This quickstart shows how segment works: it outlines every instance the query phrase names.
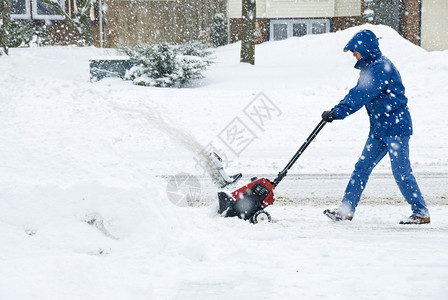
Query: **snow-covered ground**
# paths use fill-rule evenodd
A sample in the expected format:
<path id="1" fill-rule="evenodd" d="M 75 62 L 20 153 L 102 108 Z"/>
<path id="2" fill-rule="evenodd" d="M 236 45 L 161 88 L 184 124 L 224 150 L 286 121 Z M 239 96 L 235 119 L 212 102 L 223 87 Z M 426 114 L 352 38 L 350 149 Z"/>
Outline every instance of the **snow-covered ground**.
<path id="1" fill-rule="evenodd" d="M 217 62 L 206 73 L 206 78 L 194 87 L 182 89 L 162 89 L 135 86 L 128 82 L 113 78 L 89 83 L 89 58 L 117 54 L 111 49 L 52 47 L 10 50 L 10 57 L 0 56 L 0 241 L 0 299 L 401 299 L 446 299 L 448 270 L 448 173 L 447 104 L 448 52 L 427 52 L 403 39 L 395 32 L 385 26 L 363 26 L 340 32 L 265 43 L 256 47 L 256 66 L 239 64 L 239 43 L 216 49 Z M 322 215 L 323 209 L 336 206 L 367 136 L 368 120 L 364 111 L 326 126 L 277 189 L 278 202 L 267 210 L 273 215 L 273 223 L 253 225 L 238 219 L 224 219 L 216 215 L 215 190 L 195 160 L 195 153 L 211 146 L 225 153 L 228 172 L 244 172 L 243 184 L 253 175 L 273 178 L 281 170 L 319 121 L 321 112 L 334 106 L 357 81 L 354 57 L 341 51 L 351 36 L 361 28 L 370 28 L 380 37 L 382 52 L 395 63 L 402 75 L 414 124 L 414 135 L 411 140 L 411 162 L 431 212 L 431 224 L 420 226 L 399 226 L 398 221 L 411 212 L 392 180 L 388 157 L 376 168 L 352 222 L 333 223 Z M 173 205 L 167 194 L 167 180 L 180 173 L 187 173 L 200 179 L 201 188 L 195 194 L 199 198 L 189 208 Z M 256 108 L 270 116 L 261 119 L 252 114 Z M 247 129 L 240 136 L 228 136 L 235 129 Z"/>

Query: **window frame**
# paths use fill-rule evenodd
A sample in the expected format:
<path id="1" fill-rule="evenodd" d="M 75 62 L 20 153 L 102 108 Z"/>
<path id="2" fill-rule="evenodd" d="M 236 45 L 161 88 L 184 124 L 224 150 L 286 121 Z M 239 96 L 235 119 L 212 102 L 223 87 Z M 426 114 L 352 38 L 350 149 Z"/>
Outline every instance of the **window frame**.
<path id="1" fill-rule="evenodd" d="M 58 15 L 60 14 L 54 15 L 46 15 L 38 14 L 37 5 L 39 0 L 23 0 L 25 3 L 25 14 L 12 14 L 11 12 L 11 18 L 15 19 L 19 19 L 46 20 L 63 20 L 65 19 L 63 15 Z M 60 4 L 62 9 L 65 11 L 65 0 L 58 0 L 59 4 Z M 16 0 L 19 1 L 21 0 Z"/>
<path id="2" fill-rule="evenodd" d="M 58 15 L 60 14 L 54 15 L 44 15 L 38 14 L 37 5 L 39 0 L 32 0 L 32 19 L 39 20 L 63 20 L 66 18 L 62 15 Z M 62 9 L 65 11 L 65 0 L 58 0 L 59 4 L 60 4 Z M 31 0 L 27 0 L 28 2 Z"/>
<path id="3" fill-rule="evenodd" d="M 271 19 L 269 22 L 269 41 L 279 41 L 279 39 L 275 39 L 274 32 L 274 24 L 287 24 L 287 38 L 293 37 L 293 24 L 306 24 L 307 31 L 306 35 L 310 35 L 314 33 L 312 33 L 312 25 L 317 22 L 325 24 L 325 33 L 331 32 L 331 23 L 329 18 L 315 18 L 311 19 Z"/>

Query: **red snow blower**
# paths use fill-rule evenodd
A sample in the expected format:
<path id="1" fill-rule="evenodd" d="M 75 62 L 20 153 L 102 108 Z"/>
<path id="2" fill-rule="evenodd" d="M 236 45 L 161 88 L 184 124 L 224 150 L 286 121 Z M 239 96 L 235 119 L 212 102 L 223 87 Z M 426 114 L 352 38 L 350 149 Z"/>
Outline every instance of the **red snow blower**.
<path id="1" fill-rule="evenodd" d="M 271 215 L 263 209 L 275 202 L 274 189 L 287 174 L 288 170 L 292 167 L 297 160 L 314 139 L 327 122 L 322 120 L 312 132 L 300 148 L 282 171 L 278 175 L 273 182 L 265 178 L 257 179 L 256 177 L 251 179 L 250 183 L 236 190 L 230 194 L 222 191 L 218 192 L 219 208 L 219 213 L 225 217 L 234 217 L 236 216 L 242 219 L 247 220 L 254 224 L 264 221 L 271 221 Z"/>

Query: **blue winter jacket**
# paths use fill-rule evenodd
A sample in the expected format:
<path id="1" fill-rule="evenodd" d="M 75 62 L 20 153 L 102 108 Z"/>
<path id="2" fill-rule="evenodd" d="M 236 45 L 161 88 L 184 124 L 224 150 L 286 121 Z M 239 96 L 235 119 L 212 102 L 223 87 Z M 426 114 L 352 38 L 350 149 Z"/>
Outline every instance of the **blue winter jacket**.
<path id="1" fill-rule="evenodd" d="M 363 30 L 354 35 L 345 47 L 344 51 L 351 51 L 355 50 L 362 55 L 362 59 L 355 64 L 355 68 L 360 69 L 360 76 L 357 85 L 349 91 L 349 92 L 342 101 L 332 109 L 336 119 L 343 119 L 365 106 L 370 119 L 370 135 L 376 138 L 396 136 L 408 136 L 412 134 L 412 123 L 410 114 L 408 110 L 404 87 L 399 72 L 389 59 L 383 56 L 379 48 L 378 39 L 372 31 L 368 30 Z"/>

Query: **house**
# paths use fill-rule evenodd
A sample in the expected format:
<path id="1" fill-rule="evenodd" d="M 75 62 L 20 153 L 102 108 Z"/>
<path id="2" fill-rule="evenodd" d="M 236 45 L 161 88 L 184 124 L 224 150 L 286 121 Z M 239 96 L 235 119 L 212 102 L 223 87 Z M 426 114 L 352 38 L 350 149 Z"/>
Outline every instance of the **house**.
<path id="1" fill-rule="evenodd" d="M 128 44 L 153 41 L 163 41 L 180 42 L 196 39 L 210 27 L 214 14 L 220 12 L 226 14 L 226 0 L 123 0 L 92 0 L 93 5 L 90 10 L 90 16 L 93 36 L 96 46 L 114 47 L 119 44 Z M 48 36 L 49 44 L 77 44 L 76 35 L 53 6 L 40 0 L 12 0 L 11 17 L 29 23 L 42 35 Z M 78 9 L 80 0 L 56 0 L 68 15 L 72 16 Z"/>
<path id="2" fill-rule="evenodd" d="M 309 34 L 317 34 L 341 30 L 370 21 L 375 24 L 384 24 L 393 28 L 404 37 L 417 45 L 421 45 L 425 50 L 443 50 L 448 49 L 448 0 L 442 0 L 257 0 L 256 5 L 257 31 L 257 42 L 272 41 Z M 240 39 L 241 29 L 241 22 L 242 0 L 229 0 L 229 8 L 228 12 L 230 21 L 231 41 L 234 42 Z"/>
<path id="3" fill-rule="evenodd" d="M 257 30 L 257 38 L 258 42 L 280 40 L 295 36 L 301 36 L 309 34 L 319 34 L 343 29 L 364 23 L 363 17 L 361 13 L 362 9 L 362 0 L 257 0 L 256 4 Z M 240 39 L 241 25 L 242 0 L 229 0 L 229 13 L 231 37 L 232 42 Z"/>
<path id="4" fill-rule="evenodd" d="M 111 46 L 124 43 L 131 44 L 140 42 L 159 41 L 182 42 L 199 39 L 204 35 L 212 23 L 213 17 L 216 13 L 222 13 L 226 14 L 227 6 L 227 0 L 139 0 L 106 0 L 108 8 L 106 13 L 107 25 L 107 45 Z"/>
<path id="5" fill-rule="evenodd" d="M 60 15 L 57 9 L 52 5 L 40 0 L 12 0 L 10 15 L 12 19 L 21 20 L 31 25 L 39 37 L 45 40 L 45 44 L 54 45 L 59 45 L 78 44 L 77 36 L 73 29 L 68 26 L 64 16 Z M 96 41 L 100 44 L 99 29 L 99 4 L 100 0 L 93 2 L 89 12 L 91 21 L 93 36 Z M 72 18 L 78 10 L 78 5 L 76 0 L 55 0 L 67 14 Z"/>
<path id="6" fill-rule="evenodd" d="M 375 24 L 386 24 L 393 28 L 405 38 L 427 50 L 448 50 L 448 0 L 256 0 L 257 42 L 281 40 L 289 37 L 337 31 L 369 21 Z M 200 39 L 206 37 L 214 15 L 223 12 L 229 19 L 230 43 L 241 39 L 241 22 L 242 0 L 94 0 L 90 13 L 93 35 L 96 46 L 114 47 L 119 44 L 130 44 L 142 42 L 159 41 L 181 42 Z M 55 9 L 41 0 L 12 0 L 11 16 L 15 19 L 27 20 L 51 37 L 49 44 L 76 44 L 76 36 Z M 79 0 L 57 0 L 70 17 L 78 8 Z"/>

